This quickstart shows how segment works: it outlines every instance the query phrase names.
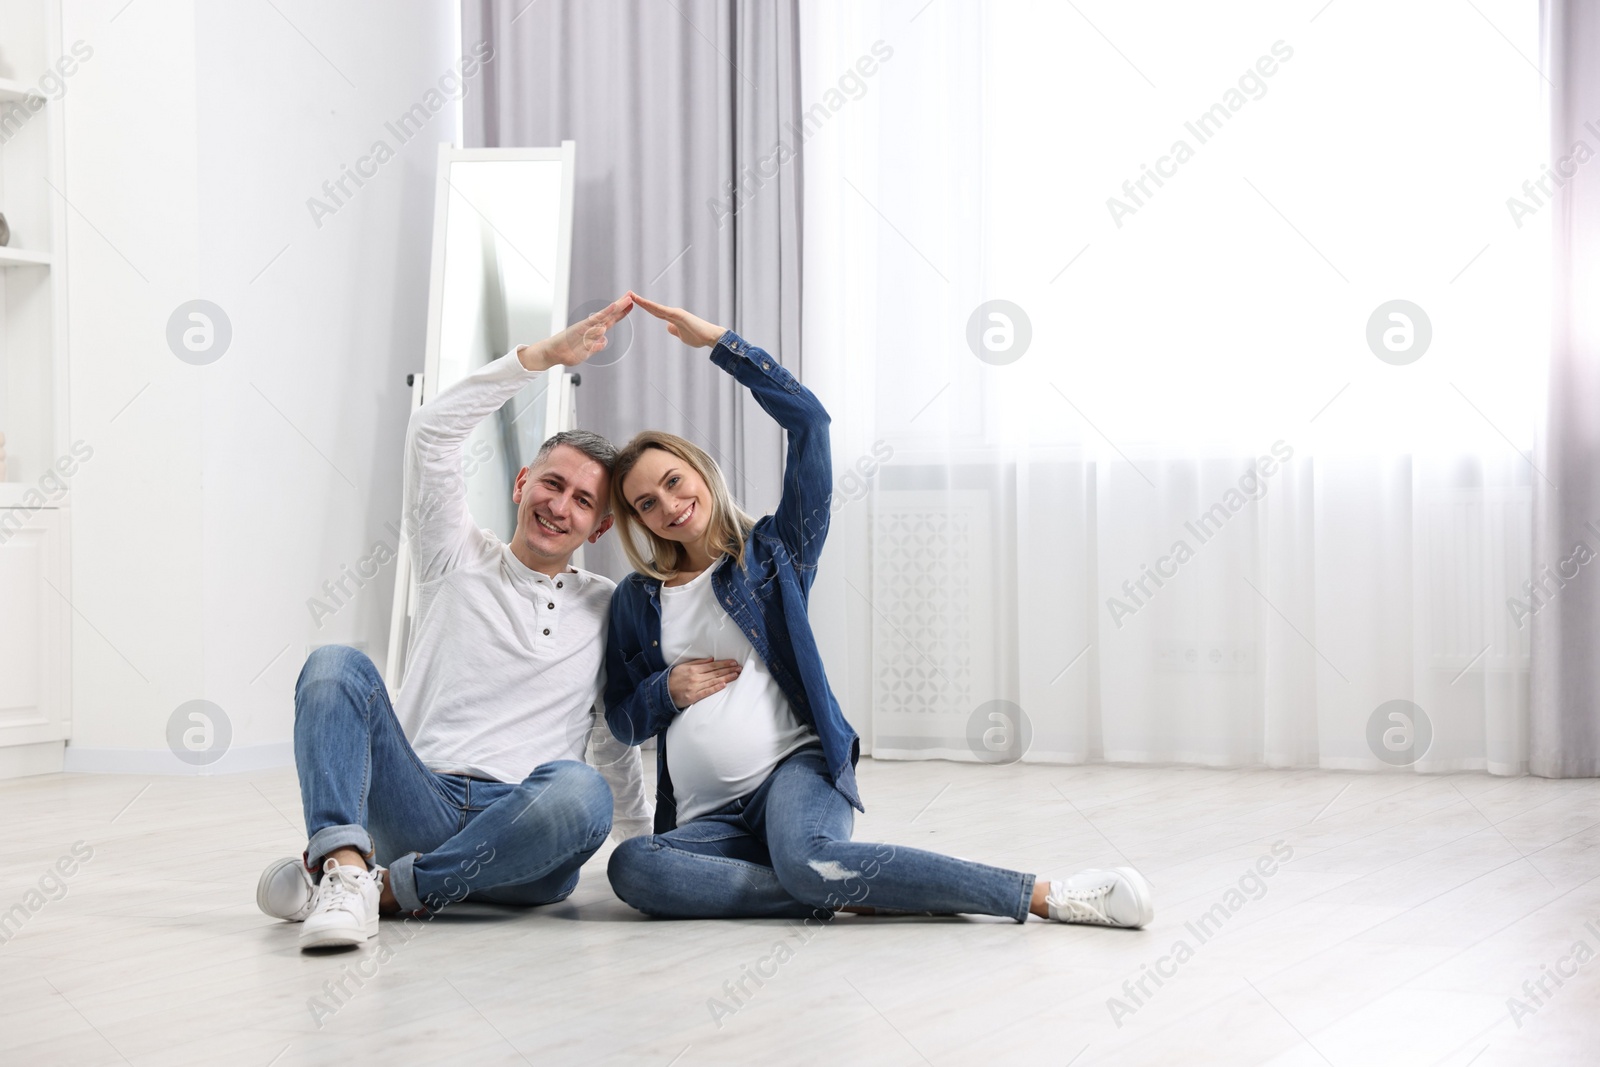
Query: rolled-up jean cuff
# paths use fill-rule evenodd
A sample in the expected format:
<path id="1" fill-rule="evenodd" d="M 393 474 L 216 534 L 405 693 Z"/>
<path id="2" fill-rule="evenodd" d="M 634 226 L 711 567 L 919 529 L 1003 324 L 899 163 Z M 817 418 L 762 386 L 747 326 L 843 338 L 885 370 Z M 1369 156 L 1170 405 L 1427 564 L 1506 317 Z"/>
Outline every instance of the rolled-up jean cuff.
<path id="1" fill-rule="evenodd" d="M 411 852 L 398 857 L 388 866 L 386 874 L 387 883 L 392 890 L 402 912 L 414 914 L 426 910 L 418 894 L 415 877 L 414 864 L 420 853 Z"/>
<path id="2" fill-rule="evenodd" d="M 1033 891 L 1035 886 L 1036 876 L 1032 874 L 1024 874 L 1022 881 L 1022 892 L 1019 911 L 1015 917 L 1017 922 L 1026 922 L 1031 912 L 1031 903 Z"/>
<path id="3" fill-rule="evenodd" d="M 374 846 L 370 833 L 360 825 L 345 824 L 326 827 L 313 834 L 306 849 L 306 864 L 314 873 L 319 872 L 323 861 L 331 852 L 341 848 L 352 848 L 361 853 L 371 867 L 374 855 Z"/>

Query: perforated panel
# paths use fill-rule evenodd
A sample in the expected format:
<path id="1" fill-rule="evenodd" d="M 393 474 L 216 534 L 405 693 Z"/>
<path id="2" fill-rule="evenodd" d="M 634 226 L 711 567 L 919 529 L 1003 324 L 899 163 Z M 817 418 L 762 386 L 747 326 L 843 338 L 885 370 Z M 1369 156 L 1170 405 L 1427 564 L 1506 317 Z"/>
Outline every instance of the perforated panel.
<path id="1" fill-rule="evenodd" d="M 991 495 L 984 491 L 879 491 L 872 528 L 873 688 L 873 754 L 884 757 L 945 755 L 959 758 L 966 753 L 966 718 L 992 694 L 994 670 L 989 538 Z"/>

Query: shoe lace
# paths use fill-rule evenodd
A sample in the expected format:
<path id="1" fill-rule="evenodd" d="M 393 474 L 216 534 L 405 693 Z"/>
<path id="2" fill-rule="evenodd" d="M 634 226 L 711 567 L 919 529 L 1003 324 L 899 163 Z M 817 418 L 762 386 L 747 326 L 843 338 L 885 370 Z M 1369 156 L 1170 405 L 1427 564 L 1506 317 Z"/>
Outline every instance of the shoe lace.
<path id="1" fill-rule="evenodd" d="M 1064 888 L 1050 892 L 1046 898 L 1049 906 L 1055 910 L 1062 921 L 1115 925 L 1105 911 L 1103 902 L 1110 890 L 1110 886 L 1087 890 L 1068 890 Z"/>
<path id="2" fill-rule="evenodd" d="M 360 897 L 363 881 L 370 876 L 379 877 L 346 865 L 332 865 L 325 869 L 324 876 L 319 888 L 318 911 L 338 910 L 355 911 L 355 901 Z"/>

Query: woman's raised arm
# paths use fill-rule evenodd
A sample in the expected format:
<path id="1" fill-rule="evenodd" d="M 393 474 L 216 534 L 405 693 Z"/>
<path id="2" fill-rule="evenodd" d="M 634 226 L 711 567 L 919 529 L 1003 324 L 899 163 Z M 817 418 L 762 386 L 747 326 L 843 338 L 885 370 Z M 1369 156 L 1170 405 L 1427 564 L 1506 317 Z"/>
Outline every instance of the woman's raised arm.
<path id="1" fill-rule="evenodd" d="M 750 389 L 757 402 L 787 433 L 788 440 L 782 497 L 773 517 L 776 531 L 793 558 L 803 585 L 809 589 L 829 526 L 832 483 L 829 425 L 831 420 L 819 399 L 768 353 L 731 332 L 678 308 L 661 305 L 631 292 L 627 295 L 641 308 L 666 322 L 669 333 L 693 347 L 714 346 L 712 360 Z"/>

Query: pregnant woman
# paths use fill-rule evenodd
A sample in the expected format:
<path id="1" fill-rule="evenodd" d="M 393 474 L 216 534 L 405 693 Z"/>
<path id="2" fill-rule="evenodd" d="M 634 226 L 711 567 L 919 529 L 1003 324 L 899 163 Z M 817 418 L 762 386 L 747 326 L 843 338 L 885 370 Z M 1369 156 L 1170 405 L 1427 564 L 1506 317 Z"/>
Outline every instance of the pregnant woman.
<path id="1" fill-rule="evenodd" d="M 862 811 L 854 773 L 860 745 L 830 689 L 807 615 L 807 601 L 828 526 L 831 483 L 830 419 L 817 397 L 765 351 L 693 314 L 630 294 L 638 306 L 667 323 L 667 331 L 692 347 L 712 347 L 711 361 L 738 380 L 788 433 L 787 460 L 780 503 L 774 513 L 756 520 L 738 508 L 715 461 L 689 441 L 665 432 L 644 431 L 619 452 L 612 475 L 613 510 L 633 572 L 619 584 L 610 605 L 605 702 L 610 730 L 627 745 L 658 739 L 658 799 L 654 834 L 627 839 L 612 854 L 607 872 L 619 898 L 648 915 L 675 918 L 823 917 L 835 911 L 997 915 L 1023 922 L 1031 914 L 1064 922 L 1141 927 L 1153 918 L 1149 883 L 1133 868 L 1086 870 L 1060 882 L 911 848 L 851 841 L 854 808 Z"/>

